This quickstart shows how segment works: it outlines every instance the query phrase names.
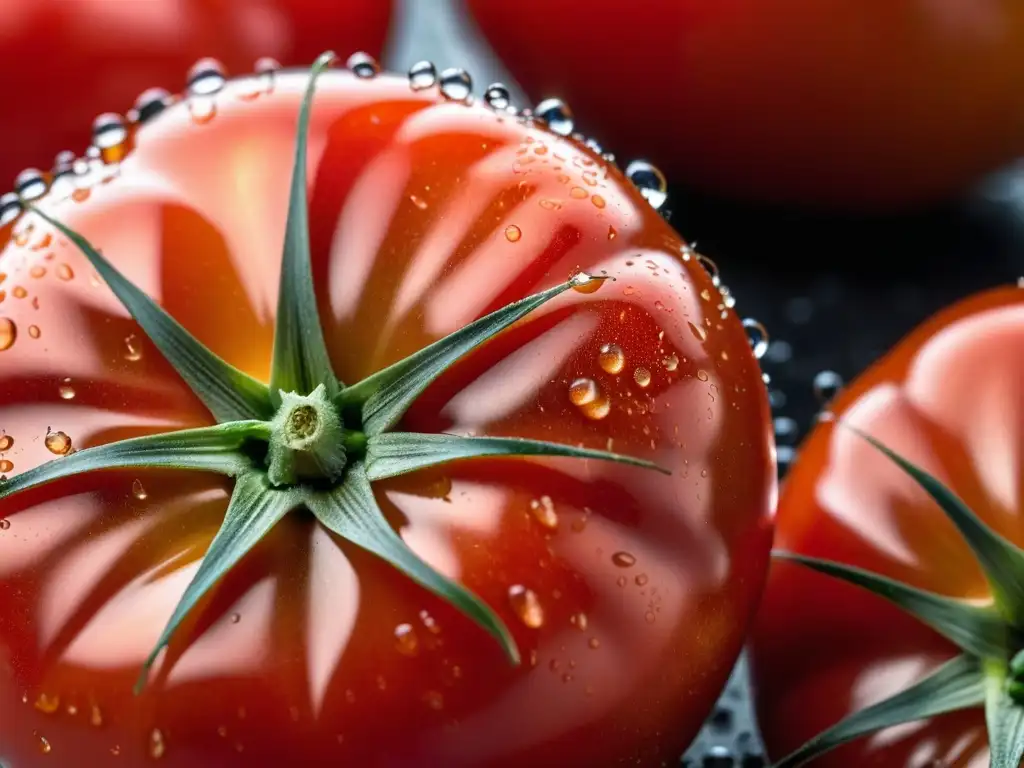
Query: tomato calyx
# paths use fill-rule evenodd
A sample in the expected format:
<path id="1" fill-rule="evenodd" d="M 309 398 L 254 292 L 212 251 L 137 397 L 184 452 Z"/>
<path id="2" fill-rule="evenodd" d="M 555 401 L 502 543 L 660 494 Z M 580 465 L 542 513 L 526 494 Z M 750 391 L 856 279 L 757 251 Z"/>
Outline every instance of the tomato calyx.
<path id="1" fill-rule="evenodd" d="M 521 662 L 517 644 L 497 612 L 475 594 L 419 558 L 390 525 L 375 500 L 372 482 L 456 461 L 487 457 L 520 458 L 550 456 L 617 462 L 668 473 L 649 461 L 616 453 L 523 438 L 401 432 L 395 428 L 420 394 L 455 362 L 563 292 L 604 280 L 581 273 L 555 286 L 502 307 L 359 382 L 346 387 L 334 373 L 319 318 L 311 268 L 306 169 L 308 122 L 317 76 L 335 59 L 332 53 L 324 53 L 313 66 L 300 108 L 282 264 L 269 386 L 220 359 L 114 267 L 90 242 L 35 205 L 26 206 L 26 214 L 39 217 L 77 246 L 143 331 L 210 412 L 216 425 L 138 437 L 82 449 L 13 476 L 0 485 L 0 499 L 39 485 L 84 472 L 137 467 L 215 472 L 235 479 L 223 522 L 145 664 L 135 689 L 138 694 L 149 681 L 151 670 L 188 614 L 285 515 L 304 509 L 329 531 L 386 561 L 420 585 L 445 600 L 494 638 L 512 665 Z"/>
<path id="2" fill-rule="evenodd" d="M 840 426 L 855 432 L 890 459 L 935 501 L 965 540 L 989 582 L 993 600 L 983 603 L 954 598 L 920 589 L 857 567 L 783 551 L 772 552 L 775 559 L 792 562 L 861 588 L 892 603 L 956 645 L 962 652 L 916 683 L 886 699 L 846 717 L 774 764 L 774 768 L 796 768 L 843 744 L 879 730 L 956 711 L 980 707 L 985 709 L 992 768 L 1018 768 L 1024 755 L 1024 551 L 990 527 L 943 483 L 867 434 L 840 421 Z"/>

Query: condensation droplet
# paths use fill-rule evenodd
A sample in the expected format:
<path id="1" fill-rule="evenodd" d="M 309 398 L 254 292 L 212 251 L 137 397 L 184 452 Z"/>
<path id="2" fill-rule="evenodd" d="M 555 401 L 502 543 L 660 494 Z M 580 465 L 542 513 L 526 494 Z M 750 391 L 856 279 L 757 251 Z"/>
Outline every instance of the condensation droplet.
<path id="1" fill-rule="evenodd" d="M 419 646 L 419 640 L 414 628 L 410 623 L 402 623 L 397 626 L 394 631 L 396 646 L 397 650 L 402 654 L 406 656 L 414 656 L 418 654 Z"/>
<path id="2" fill-rule="evenodd" d="M 646 586 L 649 581 L 649 577 L 645 574 L 638 574 L 634 580 L 636 585 L 641 587 Z"/>
<path id="3" fill-rule="evenodd" d="M 16 298 L 21 299 L 27 298 L 28 294 L 27 290 L 22 286 L 15 286 L 12 291 L 12 295 Z"/>
<path id="4" fill-rule="evenodd" d="M 570 196 L 575 199 L 585 199 L 588 195 L 587 191 L 583 187 L 575 186 L 570 189 Z"/>
<path id="5" fill-rule="evenodd" d="M 541 525 L 549 529 L 557 529 L 558 523 L 558 519 L 552 499 L 548 495 L 544 495 L 537 499 L 532 500 L 530 504 L 530 508 L 533 515 Z"/>
<path id="6" fill-rule="evenodd" d="M 62 263 L 57 266 L 56 275 L 60 280 L 69 281 L 73 279 L 74 275 L 72 268 L 67 263 Z"/>
<path id="7" fill-rule="evenodd" d="M 4 351 L 10 349 L 16 341 L 17 335 L 17 327 L 13 320 L 5 317 L 0 317 L 0 351 Z"/>
<path id="8" fill-rule="evenodd" d="M 60 695 L 49 695 L 45 693 L 40 693 L 36 700 L 34 705 L 37 710 L 46 714 L 53 714 L 60 708 Z"/>
<path id="9" fill-rule="evenodd" d="M 371 56 L 364 52 L 356 52 L 349 57 L 346 63 L 346 67 L 359 78 L 367 79 L 375 77 L 378 73 L 380 69 L 378 62 Z"/>
<path id="10" fill-rule="evenodd" d="M 13 192 L 9 192 L 0 196 L 0 227 L 7 225 L 16 220 L 22 211 L 22 206 L 21 201 L 17 193 Z"/>
<path id="11" fill-rule="evenodd" d="M 635 556 L 628 552 L 624 551 L 618 551 L 613 554 L 611 558 L 613 564 L 619 567 L 626 568 L 634 566 L 637 561 Z"/>
<path id="12" fill-rule="evenodd" d="M 485 90 L 484 99 L 487 105 L 496 110 L 504 110 L 508 108 L 510 104 L 510 94 L 508 88 L 504 85 L 500 83 L 493 83 Z"/>
<path id="13" fill-rule="evenodd" d="M 639 367 L 634 370 L 634 374 L 633 376 L 634 380 L 640 387 L 645 388 L 651 383 L 651 373 L 646 367 Z"/>
<path id="14" fill-rule="evenodd" d="M 0 473 L 8 473 L 14 470 L 14 463 L 7 459 L 0 459 Z"/>
<path id="15" fill-rule="evenodd" d="M 697 260 L 704 268 L 709 275 L 713 284 L 717 287 L 720 286 L 720 271 L 715 261 L 709 257 L 702 254 L 697 254 Z"/>
<path id="16" fill-rule="evenodd" d="M 14 438 L 11 436 L 3 433 L 0 437 L 0 452 L 4 452 L 9 450 L 13 447 L 14 443 Z"/>
<path id="17" fill-rule="evenodd" d="M 601 647 L 600 640 L 595 637 L 591 637 L 588 642 L 588 647 L 595 650 Z"/>
<path id="18" fill-rule="evenodd" d="M 536 629 L 543 625 L 544 617 L 543 609 L 537 596 L 533 591 L 520 584 L 516 584 L 509 588 L 508 595 L 512 607 L 518 617 L 527 627 Z"/>
<path id="19" fill-rule="evenodd" d="M 598 208 L 604 208 L 606 205 L 606 201 L 601 195 L 595 194 L 591 197 L 591 201 L 594 206 Z"/>
<path id="20" fill-rule="evenodd" d="M 431 710 L 438 711 L 444 708 L 444 697 L 439 691 L 431 690 L 425 693 L 423 697 L 424 702 Z"/>
<path id="21" fill-rule="evenodd" d="M 123 159 L 128 132 L 125 120 L 121 115 L 114 113 L 104 113 L 93 119 L 92 132 L 93 145 L 99 149 L 101 159 L 106 163 L 116 163 Z"/>
<path id="22" fill-rule="evenodd" d="M 139 361 L 142 357 L 142 351 L 140 343 L 136 336 L 133 334 L 126 337 L 124 341 L 125 348 L 124 357 L 126 360 L 134 362 Z"/>
<path id="23" fill-rule="evenodd" d="M 679 363 L 679 357 L 673 352 L 662 359 L 662 364 L 665 369 L 670 372 L 677 370 Z"/>
<path id="24" fill-rule="evenodd" d="M 568 136 L 574 131 L 574 118 L 571 110 L 562 100 L 554 98 L 542 100 L 534 109 L 534 116 L 545 122 L 551 131 L 562 136 Z"/>
<path id="25" fill-rule="evenodd" d="M 429 61 L 424 60 L 418 62 L 411 66 L 408 72 L 408 76 L 410 87 L 414 90 L 422 90 L 434 86 L 437 80 L 437 73 L 435 65 Z"/>
<path id="26" fill-rule="evenodd" d="M 843 386 L 843 381 L 839 374 L 830 370 L 825 370 L 816 374 L 813 380 L 813 388 L 814 394 L 819 403 L 824 405 L 831 401 L 839 392 Z"/>
<path id="27" fill-rule="evenodd" d="M 163 757 L 166 751 L 166 744 L 164 736 L 161 730 L 155 728 L 150 732 L 149 745 L 149 755 L 154 759 L 159 759 Z"/>
<path id="28" fill-rule="evenodd" d="M 67 434 L 61 431 L 53 432 L 51 431 L 46 434 L 44 441 L 46 448 L 52 453 L 56 455 L 66 455 L 71 451 L 72 445 L 72 440 Z"/>
<path id="29" fill-rule="evenodd" d="M 504 231 L 505 238 L 510 242 L 518 242 L 521 238 L 522 234 L 521 230 L 518 226 L 511 224 L 506 227 Z"/>
<path id="30" fill-rule="evenodd" d="M 664 175 L 661 171 L 649 162 L 642 160 L 636 160 L 626 165 L 625 174 L 651 206 L 658 211 L 666 203 L 668 186 Z"/>
<path id="31" fill-rule="evenodd" d="M 166 89 L 155 87 L 143 91 L 137 98 L 133 107 L 138 123 L 146 123 L 166 109 L 172 101 L 171 95 Z"/>
<path id="32" fill-rule="evenodd" d="M 33 733 L 38 742 L 39 751 L 43 754 L 48 754 L 52 751 L 52 747 L 48 739 L 37 732 L 37 731 Z"/>
<path id="33" fill-rule="evenodd" d="M 16 178 L 15 183 L 15 191 L 22 201 L 31 201 L 39 198 L 46 193 L 48 186 L 46 179 L 38 169 L 32 168 L 23 170 Z"/>
<path id="34" fill-rule="evenodd" d="M 410 195 L 409 200 L 420 210 L 425 210 L 429 207 L 427 201 L 415 195 Z"/>
<path id="35" fill-rule="evenodd" d="M 39 327 L 35 325 L 30 325 L 28 328 L 28 334 L 30 338 L 34 339 L 38 339 L 41 334 Z"/>
<path id="36" fill-rule="evenodd" d="M 97 704 L 92 704 L 90 714 L 90 723 L 95 727 L 101 727 L 104 722 L 102 711 Z"/>
<path id="37" fill-rule="evenodd" d="M 705 382 L 709 381 L 709 375 L 704 369 L 699 369 L 696 374 L 696 378 L 701 381 Z"/>
<path id="38" fill-rule="evenodd" d="M 187 74 L 187 89 L 189 94 L 195 96 L 209 96 L 217 93 L 225 86 L 226 76 L 223 65 L 214 58 L 202 58 L 193 65 Z"/>
<path id="39" fill-rule="evenodd" d="M 134 498 L 141 501 L 147 499 L 148 495 L 140 479 L 134 479 L 132 486 L 132 494 Z"/>
<path id="40" fill-rule="evenodd" d="M 61 382 L 58 388 L 58 391 L 61 398 L 65 400 L 75 399 L 76 393 L 71 383 L 71 378 L 64 378 Z"/>
<path id="41" fill-rule="evenodd" d="M 574 291 L 584 294 L 590 294 L 594 293 L 600 289 L 604 283 L 604 279 L 599 278 L 595 278 L 585 272 L 579 272 L 572 277 L 572 287 Z"/>
<path id="42" fill-rule="evenodd" d="M 752 349 L 755 358 L 759 360 L 764 356 L 768 349 L 769 345 L 769 337 L 766 329 L 758 320 L 751 318 L 746 318 L 742 323 L 747 333 L 748 340 Z"/>
<path id="43" fill-rule="evenodd" d="M 10 520 L 4 519 L 0 519 L 0 530 L 9 530 L 11 526 Z"/>
<path id="44" fill-rule="evenodd" d="M 472 89 L 472 79 L 466 71 L 460 68 L 448 68 L 441 73 L 439 81 L 441 94 L 450 101 L 465 102 L 469 99 Z"/>
<path id="45" fill-rule="evenodd" d="M 598 360 L 600 367 L 606 372 L 610 374 L 618 374 L 623 370 L 625 363 L 625 354 L 621 347 L 614 343 L 610 343 L 602 346 L 599 351 Z"/>

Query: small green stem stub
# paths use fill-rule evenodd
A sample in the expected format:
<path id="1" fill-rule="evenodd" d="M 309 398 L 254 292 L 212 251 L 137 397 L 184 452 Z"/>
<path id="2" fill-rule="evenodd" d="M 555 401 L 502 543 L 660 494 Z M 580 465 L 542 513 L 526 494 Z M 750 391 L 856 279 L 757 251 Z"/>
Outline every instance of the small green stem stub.
<path id="1" fill-rule="evenodd" d="M 275 486 L 292 485 L 302 480 L 327 480 L 335 483 L 343 474 L 347 461 L 343 424 L 336 408 L 327 396 L 325 385 L 321 385 L 308 395 L 280 392 L 281 404 L 271 424 L 271 434 L 267 459 L 269 480 Z"/>

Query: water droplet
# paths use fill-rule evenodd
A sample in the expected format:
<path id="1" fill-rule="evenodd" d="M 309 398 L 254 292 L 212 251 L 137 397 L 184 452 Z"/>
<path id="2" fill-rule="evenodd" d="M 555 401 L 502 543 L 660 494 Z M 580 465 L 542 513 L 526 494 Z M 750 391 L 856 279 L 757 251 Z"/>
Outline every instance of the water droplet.
<path id="1" fill-rule="evenodd" d="M 51 696 L 45 693 L 40 693 L 35 702 L 35 708 L 40 711 L 46 714 L 53 714 L 60 708 L 60 699 L 59 695 L 55 695 Z"/>
<path id="2" fill-rule="evenodd" d="M 358 77 L 365 79 L 372 78 L 378 74 L 380 67 L 377 61 L 371 56 L 364 52 L 356 52 L 349 57 L 346 63 L 346 67 Z"/>
<path id="3" fill-rule="evenodd" d="M 15 298 L 22 299 L 26 298 L 28 294 L 27 290 L 22 286 L 15 286 L 13 290 L 12 289 L 12 294 Z"/>
<path id="4" fill-rule="evenodd" d="M 537 629 L 542 626 L 544 619 L 543 609 L 536 594 L 531 590 L 522 585 L 517 584 L 509 588 L 508 594 L 513 610 L 526 627 Z"/>
<path id="5" fill-rule="evenodd" d="M 30 270 L 29 274 L 32 278 L 36 279 L 40 279 L 46 275 L 46 267 L 42 265 L 34 265 Z"/>
<path id="6" fill-rule="evenodd" d="M 9 530 L 11 526 L 10 520 L 4 519 L 0 519 L 0 530 Z"/>
<path id="7" fill-rule="evenodd" d="M 69 281 L 73 279 L 74 273 L 71 267 L 65 263 L 60 263 L 56 270 L 56 274 L 59 279 L 65 281 Z"/>
<path id="8" fill-rule="evenodd" d="M 596 650 L 600 647 L 600 641 L 597 637 L 593 637 L 589 639 L 588 644 L 589 648 Z"/>
<path id="9" fill-rule="evenodd" d="M 504 85 L 500 83 L 492 83 L 485 91 L 484 98 L 487 105 L 496 110 L 505 110 L 510 104 L 510 94 L 508 88 Z"/>
<path id="10" fill-rule="evenodd" d="M 154 87 L 143 91 L 137 98 L 133 108 L 139 123 L 146 123 L 167 108 L 172 100 L 171 94 L 163 88 Z"/>
<path id="11" fill-rule="evenodd" d="M 409 68 L 408 75 L 410 86 L 413 90 L 422 90 L 434 86 L 437 79 L 437 74 L 435 65 L 429 61 L 424 60 L 416 63 Z"/>
<path id="12" fill-rule="evenodd" d="M 414 656 L 418 654 L 419 646 L 419 642 L 414 627 L 410 624 L 406 623 L 402 623 L 395 628 L 394 632 L 397 650 L 402 654 L 406 656 Z"/>
<path id="13" fill-rule="evenodd" d="M 723 745 L 713 745 L 708 748 L 703 757 L 702 764 L 703 768 L 732 768 L 735 764 L 734 758 L 729 748 Z"/>
<path id="14" fill-rule="evenodd" d="M 32 168 L 28 168 L 17 175 L 15 182 L 15 190 L 20 199 L 26 201 L 36 200 L 46 193 L 48 186 L 46 179 L 38 169 Z"/>
<path id="15" fill-rule="evenodd" d="M 444 701 L 443 694 L 435 690 L 430 690 L 425 693 L 423 697 L 424 702 L 430 709 L 438 711 L 444 708 Z"/>
<path id="16" fill-rule="evenodd" d="M 440 90 L 443 96 L 451 101 L 464 102 L 468 100 L 472 90 L 472 79 L 466 71 L 460 68 L 447 68 L 440 74 Z"/>
<path id="17" fill-rule="evenodd" d="M 17 193 L 9 192 L 0 196 L 0 227 L 4 226 L 16 220 L 22 211 L 22 206 L 21 201 Z"/>
<path id="18" fill-rule="evenodd" d="M 10 349 L 16 341 L 17 335 L 17 327 L 13 320 L 5 317 L 0 317 L 0 351 L 4 351 Z"/>
<path id="19" fill-rule="evenodd" d="M 521 229 L 513 224 L 507 226 L 504 231 L 505 238 L 510 242 L 516 242 L 520 240 L 522 235 Z"/>
<path id="20" fill-rule="evenodd" d="M 610 402 L 599 386 L 594 380 L 587 378 L 580 378 L 573 381 L 569 388 L 569 400 L 579 408 L 584 415 L 591 419 L 598 420 L 607 416 L 610 410 Z"/>
<path id="21" fill-rule="evenodd" d="M 605 279 L 593 277 L 585 272 L 580 271 L 572 277 L 572 287 L 574 291 L 584 294 L 591 294 L 601 289 Z"/>
<path id="22" fill-rule="evenodd" d="M 569 136 L 574 131 L 574 119 L 569 106 L 559 99 L 551 98 L 544 100 L 534 108 L 534 116 L 538 119 L 543 120 L 551 131 L 562 136 Z"/>
<path id="23" fill-rule="evenodd" d="M 585 199 L 588 195 L 587 191 L 583 188 L 579 186 L 575 186 L 570 189 L 570 196 L 575 199 Z"/>
<path id="24" fill-rule="evenodd" d="M 601 368 L 606 372 L 612 374 L 618 374 L 623 370 L 625 363 L 625 354 L 621 347 L 612 343 L 601 346 L 598 357 L 598 361 Z"/>
<path id="25" fill-rule="evenodd" d="M 649 581 L 649 577 L 645 574 L 638 574 L 634 580 L 637 586 L 644 587 Z"/>
<path id="26" fill-rule="evenodd" d="M 537 499 L 532 500 L 530 504 L 531 511 L 540 524 L 549 529 L 557 529 L 558 523 L 558 519 L 551 496 L 544 495 Z"/>
<path id="27" fill-rule="evenodd" d="M 829 370 L 824 370 L 815 375 L 813 382 L 813 388 L 814 394 L 820 404 L 825 404 L 831 401 L 839 392 L 843 386 L 843 380 L 836 372 Z"/>
<path id="28" fill-rule="evenodd" d="M 225 86 L 226 76 L 223 65 L 214 58 L 202 58 L 193 65 L 187 76 L 187 90 L 190 95 L 199 96 L 209 96 L 217 93 Z"/>
<path id="29" fill-rule="evenodd" d="M 639 367 L 634 370 L 634 380 L 640 387 L 645 388 L 651 383 L 651 373 L 647 368 Z"/>
<path id="30" fill-rule="evenodd" d="M 35 325 L 30 325 L 28 328 L 28 334 L 30 338 L 34 339 L 38 339 L 41 334 L 39 327 Z"/>
<path id="31" fill-rule="evenodd" d="M 704 369 L 699 369 L 696 374 L 696 378 L 701 381 L 705 382 L 709 381 L 709 375 Z"/>
<path id="32" fill-rule="evenodd" d="M 591 201 L 594 206 L 598 208 L 604 208 L 606 205 L 606 200 L 600 195 L 596 194 L 591 197 Z"/>
<path id="33" fill-rule="evenodd" d="M 429 207 L 427 201 L 415 195 L 410 195 L 409 200 L 420 210 L 425 210 Z"/>
<path id="34" fill-rule="evenodd" d="M 662 359 L 662 364 L 665 369 L 670 372 L 677 370 L 679 362 L 678 356 L 673 352 Z"/>
<path id="35" fill-rule="evenodd" d="M 611 558 L 612 561 L 615 566 L 625 568 L 631 567 L 635 565 L 637 561 L 636 557 L 630 553 L 625 551 L 618 551 L 613 554 Z"/>
<path id="36" fill-rule="evenodd" d="M 49 741 L 43 736 L 36 731 L 32 733 L 38 741 L 38 745 L 39 749 L 42 754 L 48 754 L 52 751 L 52 747 Z"/>
<path id="37" fill-rule="evenodd" d="M 136 336 L 133 334 L 126 337 L 124 341 L 125 347 L 124 358 L 129 361 L 135 362 L 140 360 L 142 357 L 142 349 L 139 341 Z"/>
<path id="38" fill-rule="evenodd" d="M 154 728 L 150 733 L 149 744 L 149 754 L 154 759 L 159 759 L 164 756 L 166 749 L 166 745 L 163 733 L 158 729 Z"/>
<path id="39" fill-rule="evenodd" d="M 661 171 L 649 162 L 642 160 L 636 160 L 628 164 L 625 170 L 625 175 L 637 188 L 643 196 L 654 209 L 658 210 L 664 205 L 667 199 L 667 192 L 668 186 L 665 177 Z"/>
<path id="40" fill-rule="evenodd" d="M 44 442 L 47 449 L 52 453 L 56 455 L 66 455 L 71 451 L 72 445 L 72 440 L 67 434 L 61 431 L 53 432 L 49 430 L 45 437 Z"/>
<path id="41" fill-rule="evenodd" d="M 0 459 L 0 473 L 7 473 L 13 471 L 14 467 L 14 463 L 7 459 Z"/>
<path id="42" fill-rule="evenodd" d="M 61 398 L 65 400 L 70 400 L 75 397 L 76 393 L 71 384 L 71 378 L 64 378 L 58 388 L 58 391 Z"/>
<path id="43" fill-rule="evenodd" d="M 11 435 L 2 434 L 0 437 L 0 452 L 3 452 L 9 450 L 13 447 L 14 443 L 14 439 Z"/>
<path id="44" fill-rule="evenodd" d="M 125 121 L 121 115 L 114 113 L 105 113 L 96 117 L 93 122 L 92 129 L 93 145 L 100 149 L 101 155 L 105 162 L 112 162 L 121 159 L 121 154 L 118 150 L 122 148 L 127 138 L 128 133 Z"/>
<path id="45" fill-rule="evenodd" d="M 148 495 L 140 479 L 134 479 L 132 487 L 132 494 L 136 499 L 141 501 L 147 499 Z"/>
<path id="46" fill-rule="evenodd" d="M 621 587 L 625 587 L 628 582 L 627 578 L 624 576 L 620 576 L 616 581 L 617 586 Z"/>
<path id="47" fill-rule="evenodd" d="M 702 254 L 697 254 L 697 261 L 702 265 L 709 275 L 712 282 L 716 287 L 720 285 L 720 274 L 717 264 L 709 257 Z"/>
<path id="48" fill-rule="evenodd" d="M 755 358 L 760 360 L 767 351 L 769 346 L 768 332 L 760 322 L 752 318 L 746 318 L 742 323 L 747 332 L 747 336 Z"/>

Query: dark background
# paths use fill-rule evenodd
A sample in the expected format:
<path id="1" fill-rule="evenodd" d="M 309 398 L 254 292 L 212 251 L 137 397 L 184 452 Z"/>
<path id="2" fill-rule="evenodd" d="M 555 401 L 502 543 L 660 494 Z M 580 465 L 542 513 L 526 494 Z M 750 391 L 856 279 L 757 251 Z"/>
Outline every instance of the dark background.
<path id="1" fill-rule="evenodd" d="M 770 378 L 781 475 L 823 404 L 841 381 L 849 381 L 931 314 L 966 295 L 1024 277 L 1024 164 L 1005 170 L 965 196 L 921 211 L 886 217 L 855 217 L 813 214 L 798 210 L 741 204 L 705 197 L 670 178 L 670 198 L 662 210 L 679 233 L 719 265 L 722 282 L 737 299 L 736 310 L 743 317 L 755 317 L 768 328 L 771 343 L 761 365 Z M 400 72 L 419 59 L 432 59 L 439 67 L 462 66 L 472 74 L 477 96 L 494 80 L 510 86 L 516 104 L 528 104 L 461 10 L 461 0 L 403 0 L 387 51 L 385 65 Z M 702 734 L 683 760 L 683 765 L 704 768 L 753 768 L 764 765 L 749 703 L 746 669 L 742 660 Z"/>

